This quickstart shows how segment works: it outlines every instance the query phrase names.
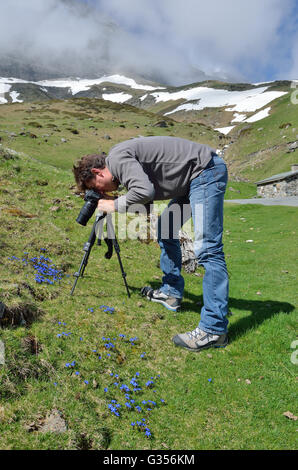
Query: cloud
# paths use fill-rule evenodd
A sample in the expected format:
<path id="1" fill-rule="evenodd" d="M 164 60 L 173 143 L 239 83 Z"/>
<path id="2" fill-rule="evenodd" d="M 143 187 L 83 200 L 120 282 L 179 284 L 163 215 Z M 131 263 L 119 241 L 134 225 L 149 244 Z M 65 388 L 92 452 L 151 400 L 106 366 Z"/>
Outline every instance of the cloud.
<path id="1" fill-rule="evenodd" d="M 78 75 L 130 71 L 176 85 L 202 79 L 201 69 L 210 76 L 234 77 L 239 80 L 260 81 L 275 77 L 290 78 L 293 74 L 298 76 L 297 39 L 295 26 L 296 0 L 229 0 L 215 0 L 207 2 L 202 0 L 45 0 L 11 0 L 3 1 L 0 19 L 0 54 L 21 56 L 23 61 L 63 73 Z"/>
<path id="2" fill-rule="evenodd" d="M 94 9 L 77 1 L 59 0 L 25 0 L 11 0 L 2 6 L 0 20 L 0 55 L 12 55 L 31 66 L 61 72 L 82 72 L 89 71 L 93 73 L 105 67 L 108 61 L 106 52 L 110 30 L 109 19 L 98 13 L 94 14 Z"/>

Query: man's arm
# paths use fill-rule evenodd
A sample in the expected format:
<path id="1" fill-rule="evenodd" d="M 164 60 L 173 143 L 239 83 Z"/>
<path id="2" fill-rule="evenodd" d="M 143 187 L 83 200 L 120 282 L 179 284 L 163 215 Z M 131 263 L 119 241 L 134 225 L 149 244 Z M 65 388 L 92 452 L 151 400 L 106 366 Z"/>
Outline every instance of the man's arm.
<path id="1" fill-rule="evenodd" d="M 114 201 L 115 210 L 119 212 L 126 212 L 129 207 L 133 204 L 146 204 L 154 199 L 155 191 L 154 186 L 150 180 L 135 156 L 130 154 L 130 151 L 122 151 L 116 154 L 108 157 L 106 163 L 111 173 L 126 187 L 128 191 L 126 195 L 120 197 Z"/>

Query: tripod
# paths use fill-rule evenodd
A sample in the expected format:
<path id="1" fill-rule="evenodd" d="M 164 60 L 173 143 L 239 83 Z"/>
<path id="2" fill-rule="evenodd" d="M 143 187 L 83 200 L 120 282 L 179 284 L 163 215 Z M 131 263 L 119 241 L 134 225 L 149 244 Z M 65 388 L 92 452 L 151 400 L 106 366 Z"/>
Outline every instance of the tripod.
<path id="1" fill-rule="evenodd" d="M 121 273 L 123 278 L 127 293 L 128 297 L 130 297 L 130 292 L 126 280 L 126 274 L 123 267 L 120 255 L 120 249 L 115 233 L 112 221 L 112 218 L 111 214 L 102 213 L 98 213 L 92 228 L 88 241 L 84 245 L 83 249 L 84 253 L 80 266 L 79 271 L 75 273 L 74 272 L 75 280 L 71 291 L 71 295 L 73 295 L 79 277 L 83 277 L 88 261 L 90 254 L 92 248 L 94 244 L 97 236 L 98 240 L 98 245 L 101 245 L 101 240 L 103 232 L 103 227 L 104 219 L 106 219 L 107 231 L 107 238 L 105 238 L 105 243 L 106 241 L 108 247 L 108 251 L 105 255 L 106 259 L 110 259 L 113 253 L 113 246 L 117 255 L 120 267 Z M 98 229 L 97 234 L 96 231 L 97 227 Z"/>

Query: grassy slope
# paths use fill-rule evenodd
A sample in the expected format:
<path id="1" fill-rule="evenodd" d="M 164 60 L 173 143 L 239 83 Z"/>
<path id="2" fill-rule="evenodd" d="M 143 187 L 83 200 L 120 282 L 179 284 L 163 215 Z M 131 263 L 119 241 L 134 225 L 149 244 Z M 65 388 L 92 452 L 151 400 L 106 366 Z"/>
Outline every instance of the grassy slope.
<path id="1" fill-rule="evenodd" d="M 274 101 L 271 105 L 270 116 L 264 119 L 251 124 L 250 129 L 246 132 L 230 146 L 225 155 L 232 172 L 240 174 L 253 182 L 282 172 L 290 171 L 291 164 L 296 162 L 298 156 L 294 153 L 287 153 L 288 147 L 288 143 L 297 140 L 298 130 L 298 110 L 297 105 L 292 104 L 290 99 L 291 95 L 288 94 Z M 247 122 L 231 132 L 238 133 L 240 128 L 247 126 Z M 233 139 L 233 133 L 231 135 Z"/>
<path id="2" fill-rule="evenodd" d="M 1 157 L 0 215 L 1 231 L 1 300 L 11 307 L 40 308 L 40 314 L 30 327 L 3 328 L 0 335 L 6 346 L 6 364 L 0 368 L 0 449 L 65 449 L 70 448 L 153 449 L 291 449 L 295 447 L 295 423 L 282 415 L 289 410 L 296 414 L 294 407 L 296 366 L 290 362 L 292 342 L 295 338 L 295 320 L 297 300 L 297 280 L 293 241 L 297 230 L 296 208 L 226 205 L 224 242 L 231 282 L 230 301 L 230 345 L 224 350 L 206 351 L 197 355 L 174 348 L 170 340 L 174 334 L 191 329 L 198 323 L 202 290 L 201 277 L 185 274 L 186 288 L 182 312 L 174 315 L 155 304 L 147 303 L 138 296 L 139 288 L 149 283 L 158 284 L 161 275 L 158 268 L 159 248 L 154 242 L 146 246 L 138 241 L 120 241 L 122 258 L 132 292 L 132 298 L 127 300 L 116 257 L 109 261 L 104 258 L 104 248 L 93 248 L 85 279 L 80 279 L 74 297 L 69 296 L 72 280 L 64 276 L 59 286 L 36 285 L 31 267 L 23 267 L 21 262 L 8 260 L 12 255 L 22 258 L 24 250 L 39 257 L 41 248 L 46 248 L 47 255 L 69 275 L 77 270 L 82 257 L 82 247 L 89 235 L 92 223 L 85 229 L 74 222 L 83 201 L 72 193 L 73 180 L 69 168 L 75 156 L 94 150 L 98 144 L 84 121 L 76 121 L 83 143 L 72 138 L 72 151 L 68 151 L 67 144 L 53 148 L 33 140 L 25 149 L 18 137 L 9 142 L 4 138 L 4 145 L 24 150 L 38 158 L 58 163 L 58 168 L 24 157 L 6 160 Z M 151 399 L 159 403 L 158 408 L 146 413 L 124 412 L 119 418 L 110 414 L 107 406 L 110 399 L 115 398 L 125 406 L 123 397 L 110 372 L 117 373 L 126 385 L 136 372 L 140 372 L 140 382 L 144 389 L 137 401 Z M 48 412 L 56 408 L 62 412 L 69 429 L 63 434 L 41 433 L 38 429 Z M 129 424 L 145 416 L 155 439 L 149 440 Z M 22 341 L 29 335 L 35 335 L 43 350 L 37 355 L 24 350 Z M 114 137 L 137 131 L 117 127 L 111 117 L 106 126 Z M 14 122 L 8 107 L 5 128 L 18 129 L 22 122 Z M 115 339 L 116 350 L 105 350 L 103 336 Z M 119 338 L 119 333 L 139 338 L 134 347 Z M 75 376 L 64 364 L 74 360 L 80 376 Z M 103 304 L 116 308 L 114 314 L 109 314 L 98 307 Z M 154 388 L 148 391 L 144 383 L 154 376 Z M 56 338 L 61 331 L 73 332 L 69 338 Z M 30 114 L 30 120 L 43 121 L 42 114 Z M 54 116 L 56 123 L 69 122 L 59 114 Z M 95 347 L 102 356 L 101 361 L 93 351 Z M 56 108 L 67 106 L 64 102 L 55 104 Z M 20 209 L 23 213 L 12 212 L 8 209 Z M 146 118 L 139 114 L 139 124 Z M 145 351 L 147 360 L 139 357 Z M 103 390 L 109 386 L 108 396 Z M 57 325 L 61 320 L 68 325 Z"/>
<path id="3" fill-rule="evenodd" d="M 225 143 L 225 139 L 220 139 L 218 134 L 208 127 L 196 123 L 176 122 L 167 118 L 168 128 L 154 127 L 161 119 L 152 113 L 126 106 L 115 104 L 100 100 L 75 99 L 66 101 L 54 101 L 45 103 L 2 105 L 0 109 L 0 135 L 2 147 L 22 152 L 39 160 L 57 167 L 70 170 L 74 161 L 83 155 L 89 153 L 95 153 L 101 150 L 108 152 L 109 148 L 120 141 L 141 135 L 172 135 L 186 138 L 208 144 L 215 148 L 219 148 Z M 228 191 L 227 195 L 228 199 L 243 197 L 252 197 L 257 193 L 254 184 L 241 184 L 232 182 L 231 187 L 237 191 Z M 33 134 L 38 138 L 30 138 L 29 133 Z M 110 140 L 105 139 L 106 134 L 110 136 Z M 66 139 L 68 142 L 62 143 L 61 139 Z M 79 134 L 72 134 L 75 130 Z M 22 136 L 21 132 L 27 134 Z M 15 137 L 10 136 L 15 133 Z"/>
<path id="4" fill-rule="evenodd" d="M 50 163 L 61 168 L 69 169 L 76 159 L 87 153 L 96 153 L 100 149 L 107 152 L 111 146 L 123 140 L 140 135 L 173 135 L 200 141 L 216 147 L 219 142 L 217 132 L 195 123 L 191 128 L 184 123 L 176 123 L 169 119 L 166 121 L 174 123 L 166 128 L 155 127 L 155 124 L 159 122 L 160 118 L 154 114 L 125 105 L 120 105 L 99 99 L 91 100 L 82 98 L 65 101 L 53 101 L 45 103 L 2 105 L 0 109 L 0 135 L 3 146 L 27 153 L 43 162 Z M 38 138 L 31 138 L 27 135 L 21 136 L 22 132 L 35 134 Z M 15 133 L 17 137 L 10 137 L 11 133 Z M 105 135 L 109 135 L 111 140 L 105 139 Z M 61 139 L 66 139 L 67 143 L 62 143 Z M 78 135 L 71 132 L 77 131 Z"/>
<path id="5" fill-rule="evenodd" d="M 297 157 L 295 153 L 287 153 L 289 143 L 297 140 L 298 130 L 298 115 L 297 106 L 291 103 L 291 94 L 293 90 L 290 86 L 290 82 L 277 82 L 269 86 L 268 91 L 285 91 L 289 93 L 267 105 L 271 107 L 270 116 L 264 119 L 251 124 L 245 123 L 239 124 L 225 137 L 221 136 L 222 142 L 218 147 L 231 143 L 230 147 L 226 150 L 225 155 L 232 177 L 241 177 L 249 181 L 254 182 L 278 173 L 289 171 L 292 163 L 296 163 Z M 192 125 L 199 123 L 203 124 L 209 128 L 225 127 L 231 125 L 230 122 L 233 118 L 234 112 L 228 112 L 223 108 L 206 108 L 200 111 L 181 111 L 169 116 L 181 123 Z M 221 89 L 225 88 L 231 91 L 250 88 L 247 84 L 223 84 L 219 82 L 204 82 L 197 85 Z M 161 114 L 171 111 L 183 103 L 183 99 L 175 102 L 159 103 L 150 107 L 150 111 Z M 244 132 L 238 137 L 239 131 L 249 125 L 250 129 Z M 249 118 L 256 113 L 246 113 Z M 292 124 L 287 128 L 283 126 L 289 123 Z"/>

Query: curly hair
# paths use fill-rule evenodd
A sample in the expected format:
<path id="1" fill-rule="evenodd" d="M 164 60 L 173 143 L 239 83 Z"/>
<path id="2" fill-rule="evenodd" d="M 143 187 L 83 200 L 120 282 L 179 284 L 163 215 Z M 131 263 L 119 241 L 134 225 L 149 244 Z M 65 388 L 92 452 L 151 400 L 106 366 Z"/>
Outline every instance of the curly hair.
<path id="1" fill-rule="evenodd" d="M 94 176 L 91 170 L 93 168 L 103 169 L 106 165 L 105 163 L 106 153 L 102 152 L 101 154 L 89 154 L 84 156 L 73 165 L 73 171 L 77 186 L 79 190 L 84 191 L 88 188 L 86 185 L 88 181 L 94 177 Z"/>

